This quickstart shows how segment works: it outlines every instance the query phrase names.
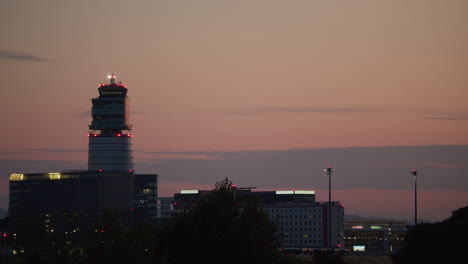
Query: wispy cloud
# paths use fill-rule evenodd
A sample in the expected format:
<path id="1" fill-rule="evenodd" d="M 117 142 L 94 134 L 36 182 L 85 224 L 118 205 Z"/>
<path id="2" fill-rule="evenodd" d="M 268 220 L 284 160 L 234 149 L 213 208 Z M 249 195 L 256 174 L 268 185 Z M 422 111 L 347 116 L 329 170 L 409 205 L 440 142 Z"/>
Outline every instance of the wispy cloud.
<path id="1" fill-rule="evenodd" d="M 171 159 L 223 159 L 223 155 L 222 153 L 212 152 L 162 152 L 140 151 L 134 151 L 137 153 L 142 154 L 143 158 L 148 161 L 173 160 Z"/>
<path id="2" fill-rule="evenodd" d="M 0 158 L 13 159 L 24 159 L 45 160 L 50 159 L 51 156 L 59 156 L 63 158 L 71 156 L 81 155 L 88 151 L 85 149 L 75 149 L 53 148 L 32 148 L 28 149 L 14 149 L 4 150 L 0 151 Z"/>
<path id="3" fill-rule="evenodd" d="M 246 106 L 248 107 L 233 107 L 229 109 L 220 110 L 222 113 L 232 115 L 247 116 L 251 115 L 276 114 L 357 114 L 384 114 L 389 115 L 396 114 L 413 115 L 415 118 L 437 120 L 456 121 L 468 121 L 468 113 L 451 111 L 440 111 L 432 109 L 403 108 L 399 107 L 398 108 L 374 106 L 325 106 L 327 107 L 305 106 L 290 107 L 288 106 L 275 106 L 253 107 Z"/>
<path id="4" fill-rule="evenodd" d="M 8 50 L 6 50 L 0 49 L 0 59 L 5 59 L 23 61 L 45 62 L 56 62 L 56 60 L 39 56 L 36 55 L 31 53 Z"/>
<path id="5" fill-rule="evenodd" d="M 25 149 L 25 151 L 38 152 L 45 153 L 43 152 L 52 153 L 77 153 L 86 152 L 89 150 L 85 149 L 73 149 L 55 148 L 33 148 L 31 149 Z"/>
<path id="6" fill-rule="evenodd" d="M 468 146 L 409 146 L 407 147 L 363 147 L 312 149 L 301 149 L 266 151 L 251 151 L 202 153 L 207 156 L 188 157 L 173 155 L 168 159 L 160 159 L 156 154 L 147 154 L 145 164 L 138 164 L 138 170 L 148 172 L 155 171 L 175 181 L 188 181 L 194 179 L 203 184 L 212 183 L 225 177 L 237 181 L 241 181 L 244 185 L 259 186 L 266 188 L 284 185 L 319 188 L 326 188 L 326 181 L 323 177 L 323 167 L 329 165 L 335 168 L 336 179 L 335 188 L 339 189 L 360 188 L 395 189 L 407 189 L 411 187 L 410 170 L 416 168 L 424 175 L 424 189 L 450 189 L 467 191 L 468 178 L 464 177 L 467 171 L 466 163 L 467 151 Z M 156 159 L 156 164 L 149 159 Z M 136 163 L 143 162 L 137 159 Z M 221 159 L 215 157 L 221 155 Z M 168 161 L 163 163 L 159 161 Z"/>
<path id="7" fill-rule="evenodd" d="M 224 113 L 236 115 L 266 114 L 269 113 L 313 113 L 318 114 L 341 113 L 381 113 L 390 112 L 391 109 L 379 107 L 362 107 L 358 106 L 352 107 L 285 107 L 277 106 L 279 107 L 272 106 L 267 107 L 248 107 L 240 109 L 233 109 L 224 111 Z M 400 112 L 402 110 L 396 110 Z"/>
<path id="8" fill-rule="evenodd" d="M 432 116 L 430 117 L 423 117 L 423 119 L 439 120 L 454 121 L 467 121 L 468 119 L 468 117 L 466 116 L 458 116 L 444 117 Z"/>

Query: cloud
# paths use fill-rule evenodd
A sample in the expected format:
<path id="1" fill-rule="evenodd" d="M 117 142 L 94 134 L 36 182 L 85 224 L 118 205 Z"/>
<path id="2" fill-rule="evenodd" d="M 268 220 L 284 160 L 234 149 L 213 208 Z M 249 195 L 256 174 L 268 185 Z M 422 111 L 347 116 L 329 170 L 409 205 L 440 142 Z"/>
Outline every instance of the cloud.
<path id="1" fill-rule="evenodd" d="M 310 149 L 271 150 L 203 153 L 208 156 L 220 155 L 223 159 L 194 159 L 180 158 L 166 159 L 164 163 L 155 163 L 150 160 L 143 160 L 136 159 L 135 169 L 140 172 L 160 174 L 161 179 L 168 179 L 185 182 L 190 181 L 202 184 L 211 184 L 227 177 L 241 185 L 256 186 L 260 188 L 275 188 L 279 186 L 288 186 L 296 188 L 327 188 L 328 180 L 322 169 L 330 164 L 334 169 L 333 182 L 333 189 L 351 189 L 361 188 L 407 190 L 413 188 L 410 171 L 417 168 L 420 173 L 420 189 L 433 190 L 440 189 L 468 191 L 468 167 L 465 162 L 468 158 L 468 146 L 409 146 L 407 147 L 361 147 Z"/>
<path id="2" fill-rule="evenodd" d="M 342 113 L 383 113 L 392 111 L 386 108 L 376 107 L 361 107 L 357 106 L 353 107 L 279 107 L 271 106 L 269 107 L 248 107 L 240 109 L 234 109 L 223 111 L 227 114 L 238 115 L 265 114 L 270 113 L 304 113 L 319 114 Z"/>
<path id="3" fill-rule="evenodd" d="M 86 149 L 75 149 L 53 148 L 31 148 L 29 149 L 8 149 L 0 151 L 0 159 L 14 161 L 30 160 L 46 162 L 51 161 L 63 162 L 74 161 L 80 161 L 85 160 L 85 158 L 87 151 Z"/>
<path id="4" fill-rule="evenodd" d="M 0 59 L 6 59 L 24 61 L 45 62 L 55 62 L 57 61 L 47 58 L 41 57 L 31 53 L 22 52 L 7 50 L 0 49 Z"/>
<path id="5" fill-rule="evenodd" d="M 141 155 L 138 156 L 146 161 L 151 162 L 155 161 L 157 162 L 161 162 L 161 160 L 169 160 L 192 159 L 223 159 L 223 152 L 171 152 L 165 151 L 167 152 L 138 151 L 138 150 L 134 152 Z"/>
<path id="6" fill-rule="evenodd" d="M 80 153 L 89 151 L 86 149 L 73 149 L 55 148 L 33 148 L 31 149 L 25 149 L 25 151 L 38 152 L 45 153 L 43 152 L 52 153 Z"/>
<path id="7" fill-rule="evenodd" d="M 89 151 L 86 149 L 74 149 L 54 148 L 31 148 L 29 149 L 24 149 L 8 150 L 0 151 L 0 156 L 8 156 L 14 154 L 30 154 L 41 153 L 51 154 L 72 153 L 80 153 Z"/>
<path id="8" fill-rule="evenodd" d="M 468 117 L 464 116 L 460 116 L 444 117 L 433 116 L 431 117 L 423 117 L 423 119 L 439 120 L 454 121 L 467 121 L 468 119 Z"/>
<path id="9" fill-rule="evenodd" d="M 468 113 L 462 112 L 440 111 L 428 109 L 382 107 L 378 106 L 338 106 L 316 107 L 293 107 L 271 106 L 266 106 L 264 107 L 251 107 L 233 108 L 220 111 L 225 114 L 244 116 L 255 115 L 272 114 L 384 114 L 388 115 L 399 114 L 411 115 L 416 118 L 437 120 L 456 121 L 464 121 L 468 120 Z"/>
<path id="10" fill-rule="evenodd" d="M 421 193 L 421 209 L 425 199 L 423 193 L 427 194 L 428 211 L 433 204 L 439 203 L 439 208 L 450 208 L 439 211 L 444 214 L 455 209 L 461 201 L 465 201 L 468 193 L 468 167 L 466 163 L 468 159 L 468 145 L 450 145 L 446 146 L 355 147 L 339 148 L 268 150 L 220 152 L 155 152 L 135 151 L 145 158 L 135 158 L 135 173 L 154 173 L 159 175 L 159 186 L 161 195 L 168 195 L 181 189 L 208 189 L 215 183 L 227 177 L 238 186 L 250 186 L 262 189 L 313 189 L 318 191 L 318 198 L 324 200 L 324 190 L 328 190 L 328 178 L 322 169 L 329 165 L 333 167 L 334 172 L 332 179 L 333 198 L 345 203 L 348 212 L 372 215 L 391 215 L 393 211 L 407 210 L 386 205 L 381 206 L 392 199 L 397 199 L 410 210 L 408 200 L 412 199 L 411 192 L 414 187 L 414 181 L 410 171 L 415 168 L 420 172 L 418 179 L 418 189 Z M 0 159 L 0 183 L 0 196 L 5 195 L 8 175 L 13 172 L 28 173 L 86 169 L 85 159 L 78 161 L 60 161 L 66 153 L 84 153 L 84 149 L 50 149 L 27 149 L 50 160 L 35 160 L 15 159 L 9 155 Z M 168 159 L 158 159 L 158 155 L 170 155 Z M 54 156 L 44 155 L 40 153 L 58 153 Z M 383 192 L 389 195 L 382 196 Z M 401 199 L 403 195 L 408 198 Z M 219 156 L 223 158 L 212 158 Z"/>

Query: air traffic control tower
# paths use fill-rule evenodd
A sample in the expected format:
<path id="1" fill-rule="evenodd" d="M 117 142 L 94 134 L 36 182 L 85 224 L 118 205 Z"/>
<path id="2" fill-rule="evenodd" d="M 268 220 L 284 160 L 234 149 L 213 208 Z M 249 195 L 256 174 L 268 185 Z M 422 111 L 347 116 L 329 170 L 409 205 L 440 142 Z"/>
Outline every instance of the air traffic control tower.
<path id="1" fill-rule="evenodd" d="M 37 219 L 43 222 L 47 232 L 57 232 L 63 235 L 68 234 L 86 233 L 95 226 L 98 219 L 107 211 L 117 215 L 123 224 L 130 225 L 134 222 L 155 221 L 157 216 L 157 174 L 135 174 L 133 166 L 131 125 L 129 121 L 127 89 L 125 85 L 116 81 L 116 77 L 113 73 L 98 87 L 99 97 L 92 99 L 92 122 L 89 126 L 89 143 L 88 170 L 70 170 L 40 173 L 11 173 L 9 180 L 10 184 L 8 229 L 13 234 L 29 226 Z"/>
<path id="2" fill-rule="evenodd" d="M 99 93 L 99 97 L 92 99 L 92 122 L 89 126 L 90 131 L 88 135 L 89 139 L 88 168 L 89 171 L 124 171 L 133 172 L 133 167 L 132 140 L 131 127 L 129 123 L 129 115 L 128 111 L 129 99 L 127 96 L 127 90 L 126 85 L 120 82 L 116 84 L 116 75 L 110 74 L 105 83 L 100 85 L 98 89 Z"/>

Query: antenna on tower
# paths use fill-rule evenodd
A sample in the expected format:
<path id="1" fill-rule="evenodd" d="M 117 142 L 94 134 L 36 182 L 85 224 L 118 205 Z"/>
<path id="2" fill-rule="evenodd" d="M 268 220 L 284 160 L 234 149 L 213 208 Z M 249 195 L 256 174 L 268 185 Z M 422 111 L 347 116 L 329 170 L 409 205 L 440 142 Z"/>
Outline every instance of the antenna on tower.
<path id="1" fill-rule="evenodd" d="M 116 75 L 114 73 L 110 73 L 112 74 L 108 75 L 108 77 L 110 80 L 110 85 L 115 85 L 115 83 Z"/>

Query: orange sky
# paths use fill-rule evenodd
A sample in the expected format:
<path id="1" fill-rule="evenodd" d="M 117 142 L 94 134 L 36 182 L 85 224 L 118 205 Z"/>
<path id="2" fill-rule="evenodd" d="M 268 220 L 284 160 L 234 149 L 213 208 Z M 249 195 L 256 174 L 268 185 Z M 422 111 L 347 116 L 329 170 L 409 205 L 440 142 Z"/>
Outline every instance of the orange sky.
<path id="1" fill-rule="evenodd" d="M 3 131 L 2 148 L 40 147 L 45 145 L 55 147 L 85 148 L 90 98 L 97 95 L 97 85 L 112 70 L 129 86 L 135 133 L 141 140 L 135 142 L 137 148 L 148 150 L 221 150 L 282 149 L 296 147 L 380 146 L 391 145 L 468 144 L 468 88 L 468 22 L 466 1 L 270 1 L 205 1 L 137 1 L 130 4 L 125 1 L 78 1 L 67 3 L 60 1 L 3 1 L 0 10 L 0 30 L 2 34 L 0 68 L 2 93 L 1 121 L 10 128 Z M 22 53 L 26 59 L 11 59 L 11 52 Z"/>

